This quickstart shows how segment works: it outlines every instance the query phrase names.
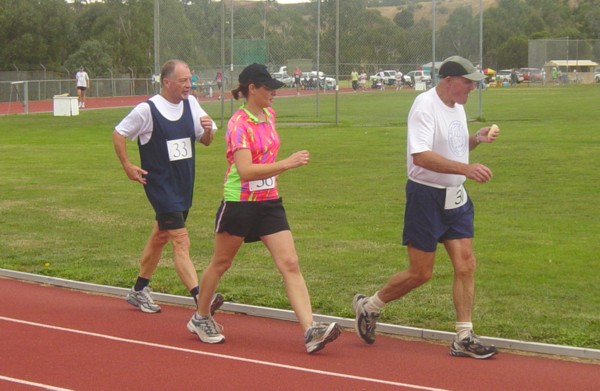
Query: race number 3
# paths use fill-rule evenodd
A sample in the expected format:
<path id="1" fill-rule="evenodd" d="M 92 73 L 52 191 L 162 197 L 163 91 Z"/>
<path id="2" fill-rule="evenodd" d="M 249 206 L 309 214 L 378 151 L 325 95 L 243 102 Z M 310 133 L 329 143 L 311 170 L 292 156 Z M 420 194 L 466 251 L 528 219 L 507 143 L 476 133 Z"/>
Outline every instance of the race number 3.
<path id="1" fill-rule="evenodd" d="M 169 161 L 173 161 L 192 158 L 192 147 L 190 138 L 183 138 L 181 139 L 171 140 L 167 140 L 167 144 L 169 157 Z"/>
<path id="2" fill-rule="evenodd" d="M 249 183 L 249 187 L 250 191 L 255 191 L 271 189 L 275 187 L 275 177 L 271 177 L 266 179 L 251 181 Z"/>
<path id="3" fill-rule="evenodd" d="M 454 209 L 462 206 L 466 204 L 468 197 L 466 189 L 461 185 L 457 187 L 450 187 L 446 189 L 445 208 L 447 210 Z"/>

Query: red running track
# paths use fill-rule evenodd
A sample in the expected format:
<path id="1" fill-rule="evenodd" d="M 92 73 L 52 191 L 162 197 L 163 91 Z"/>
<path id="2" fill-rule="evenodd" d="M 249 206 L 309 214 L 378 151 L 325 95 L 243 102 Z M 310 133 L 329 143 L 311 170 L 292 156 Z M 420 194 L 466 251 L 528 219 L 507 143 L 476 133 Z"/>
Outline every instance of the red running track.
<path id="1" fill-rule="evenodd" d="M 361 342 L 352 330 L 345 330 L 338 339 L 316 354 L 308 355 L 305 350 L 301 331 L 297 323 L 222 312 L 216 314 L 215 319 L 224 326 L 225 343 L 216 345 L 203 344 L 185 328 L 192 313 L 192 308 L 163 305 L 163 312 L 156 314 L 144 314 L 118 297 L 98 295 L 4 278 L 0 278 L 0 295 L 2 302 L 0 309 L 0 390 L 62 389 L 77 390 L 325 390 L 559 390 L 598 390 L 600 383 L 600 365 L 502 352 L 488 360 L 450 357 L 448 346 L 420 341 L 405 340 L 380 335 L 373 346 Z"/>
<path id="2" fill-rule="evenodd" d="M 151 96 L 122 96 L 118 97 L 86 97 L 86 108 L 80 108 L 80 113 L 86 110 L 93 109 L 124 107 L 132 107 L 141 102 L 147 100 Z M 33 100 L 28 102 L 28 113 L 49 112 L 53 112 L 53 100 Z M 24 114 L 24 109 L 22 103 L 18 102 L 0 102 L 0 115 L 15 114 Z M 296 90 L 291 88 L 277 90 L 277 96 L 296 96 Z M 201 103 L 211 101 L 218 102 L 218 98 L 214 96 L 210 98 L 199 96 L 198 99 Z M 316 95 L 316 90 L 307 90 L 299 92 L 302 95 Z M 335 91 L 320 91 L 320 95 L 333 95 Z M 340 89 L 340 92 L 352 92 L 352 89 Z M 225 99 L 230 100 L 230 93 L 225 93 Z"/>

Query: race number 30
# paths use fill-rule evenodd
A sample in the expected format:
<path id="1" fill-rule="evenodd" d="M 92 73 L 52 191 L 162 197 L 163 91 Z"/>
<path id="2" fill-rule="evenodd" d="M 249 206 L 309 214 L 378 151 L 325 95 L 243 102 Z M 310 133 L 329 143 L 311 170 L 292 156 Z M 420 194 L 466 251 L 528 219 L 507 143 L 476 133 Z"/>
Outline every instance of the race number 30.
<path id="1" fill-rule="evenodd" d="M 184 138 L 180 139 L 172 140 L 167 140 L 167 144 L 169 157 L 169 161 L 173 161 L 192 158 L 193 156 L 192 147 L 190 138 Z"/>
<path id="2" fill-rule="evenodd" d="M 250 180 L 249 185 L 250 191 L 255 191 L 271 189 L 275 187 L 275 177 L 271 177 L 266 179 L 251 181 Z"/>

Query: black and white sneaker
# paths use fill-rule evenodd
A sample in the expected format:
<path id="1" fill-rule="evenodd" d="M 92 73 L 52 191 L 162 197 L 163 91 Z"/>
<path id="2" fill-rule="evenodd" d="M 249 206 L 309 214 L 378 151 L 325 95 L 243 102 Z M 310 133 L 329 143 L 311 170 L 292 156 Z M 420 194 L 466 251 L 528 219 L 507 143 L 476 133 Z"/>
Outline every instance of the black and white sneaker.
<path id="1" fill-rule="evenodd" d="M 475 334 L 471 333 L 469 336 L 459 341 L 454 341 L 451 346 L 450 353 L 452 356 L 469 357 L 477 359 L 486 359 L 496 354 L 498 349 L 493 345 L 484 345 Z"/>
<path id="2" fill-rule="evenodd" d="M 355 313 L 355 329 L 359 337 L 367 344 L 373 344 L 375 341 L 375 333 L 377 320 L 379 317 L 379 313 L 373 312 L 369 313 L 364 309 L 364 305 L 368 298 L 368 297 L 362 294 L 356 294 L 353 299 L 353 309 Z"/>
<path id="3" fill-rule="evenodd" d="M 312 326 L 305 332 L 305 345 L 308 353 L 314 353 L 324 348 L 326 344 L 331 342 L 338 338 L 341 333 L 341 327 L 336 323 L 318 323 L 314 322 Z"/>

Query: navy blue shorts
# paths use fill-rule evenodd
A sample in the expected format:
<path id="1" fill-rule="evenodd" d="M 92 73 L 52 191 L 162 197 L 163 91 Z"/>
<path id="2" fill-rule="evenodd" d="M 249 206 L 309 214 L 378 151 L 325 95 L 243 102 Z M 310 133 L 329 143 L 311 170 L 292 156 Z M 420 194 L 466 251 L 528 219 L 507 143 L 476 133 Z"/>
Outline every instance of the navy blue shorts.
<path id="1" fill-rule="evenodd" d="M 438 243 L 453 239 L 473 238 L 474 234 L 474 207 L 470 197 L 466 204 L 458 208 L 448 210 L 444 209 L 445 204 L 446 190 L 428 186 L 408 180 L 406 186 L 406 203 L 404 219 L 403 244 L 407 246 L 410 242 L 413 247 L 426 252 L 435 252 Z"/>
<path id="2" fill-rule="evenodd" d="M 244 242 L 248 243 L 259 241 L 261 237 L 290 229 L 282 202 L 281 197 L 277 200 L 260 201 L 250 202 L 242 202 L 222 201 L 220 206 L 216 214 L 215 225 L 215 232 L 219 233 L 226 232 L 232 235 L 237 236 L 244 237 Z"/>
<path id="3" fill-rule="evenodd" d="M 166 230 L 172 230 L 176 229 L 185 228 L 185 222 L 188 216 L 189 210 L 181 212 L 170 212 L 160 213 L 156 214 L 156 220 L 158 224 L 159 230 L 163 231 Z"/>

